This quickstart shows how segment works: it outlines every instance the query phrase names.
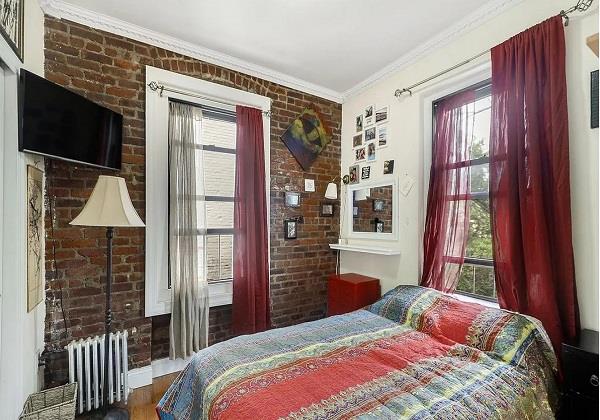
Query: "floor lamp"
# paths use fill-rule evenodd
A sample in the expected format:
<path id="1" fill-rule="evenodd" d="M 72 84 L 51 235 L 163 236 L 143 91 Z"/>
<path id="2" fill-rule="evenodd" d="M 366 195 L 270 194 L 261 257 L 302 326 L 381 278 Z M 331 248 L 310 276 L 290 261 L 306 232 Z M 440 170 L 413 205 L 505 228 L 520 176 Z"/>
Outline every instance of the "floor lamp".
<path id="1" fill-rule="evenodd" d="M 106 280 L 106 302 L 105 325 L 104 358 L 103 413 L 105 419 L 125 419 L 129 417 L 126 410 L 109 409 L 108 381 L 109 373 L 109 344 L 112 318 L 111 303 L 112 263 L 112 241 L 115 227 L 141 227 L 145 226 L 132 204 L 124 178 L 100 175 L 98 180 L 90 197 L 81 212 L 70 224 L 77 226 L 106 227 L 107 249 Z"/>

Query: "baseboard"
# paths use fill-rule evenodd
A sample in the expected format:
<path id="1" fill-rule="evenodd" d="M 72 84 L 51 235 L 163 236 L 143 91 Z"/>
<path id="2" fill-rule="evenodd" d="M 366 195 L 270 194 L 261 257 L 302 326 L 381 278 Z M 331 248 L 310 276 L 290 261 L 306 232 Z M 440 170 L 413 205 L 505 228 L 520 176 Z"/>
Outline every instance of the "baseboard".
<path id="1" fill-rule="evenodd" d="M 191 359 L 192 358 L 171 360 L 167 358 L 153 360 L 150 365 L 130 370 L 128 375 L 129 385 L 130 389 L 134 389 L 153 384 L 152 383 L 154 378 L 177 372 L 182 371 Z"/>

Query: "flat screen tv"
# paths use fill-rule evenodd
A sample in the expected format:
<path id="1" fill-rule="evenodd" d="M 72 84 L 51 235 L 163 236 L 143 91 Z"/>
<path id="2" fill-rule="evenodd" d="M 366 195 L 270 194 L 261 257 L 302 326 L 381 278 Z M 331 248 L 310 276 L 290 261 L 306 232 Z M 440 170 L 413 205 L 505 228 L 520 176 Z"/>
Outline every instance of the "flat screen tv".
<path id="1" fill-rule="evenodd" d="M 21 70 L 19 88 L 19 150 L 78 163 L 116 170 L 121 169 L 122 139 L 122 115 L 89 100 L 45 79 L 25 70 Z"/>

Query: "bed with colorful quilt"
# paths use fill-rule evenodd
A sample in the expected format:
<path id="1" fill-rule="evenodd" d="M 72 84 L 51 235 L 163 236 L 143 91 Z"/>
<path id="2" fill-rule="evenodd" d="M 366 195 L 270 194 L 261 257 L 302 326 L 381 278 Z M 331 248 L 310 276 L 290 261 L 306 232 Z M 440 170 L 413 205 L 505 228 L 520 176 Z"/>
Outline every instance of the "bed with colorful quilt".
<path id="1" fill-rule="evenodd" d="M 434 290 L 413 286 L 399 286 L 365 309 L 308 323 L 235 338 L 209 347 L 196 354 L 159 402 L 157 411 L 161 419 L 383 419 L 537 419 L 554 418 L 556 359 L 545 332 L 537 320 L 514 313 L 460 301 Z"/>

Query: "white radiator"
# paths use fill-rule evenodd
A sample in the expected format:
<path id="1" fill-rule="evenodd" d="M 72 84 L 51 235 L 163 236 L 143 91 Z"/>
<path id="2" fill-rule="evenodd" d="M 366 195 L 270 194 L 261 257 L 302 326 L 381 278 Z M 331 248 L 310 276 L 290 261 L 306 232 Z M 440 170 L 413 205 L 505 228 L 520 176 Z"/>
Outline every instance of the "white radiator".
<path id="1" fill-rule="evenodd" d="M 68 353 L 69 371 L 69 383 L 78 382 L 78 413 L 97 409 L 102 406 L 104 388 L 104 353 L 105 349 L 104 340 L 105 335 L 72 341 L 66 347 Z M 128 393 L 127 330 L 110 334 L 109 369 L 108 392 L 109 403 L 122 400 L 127 403 Z"/>

